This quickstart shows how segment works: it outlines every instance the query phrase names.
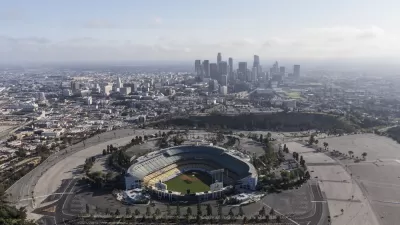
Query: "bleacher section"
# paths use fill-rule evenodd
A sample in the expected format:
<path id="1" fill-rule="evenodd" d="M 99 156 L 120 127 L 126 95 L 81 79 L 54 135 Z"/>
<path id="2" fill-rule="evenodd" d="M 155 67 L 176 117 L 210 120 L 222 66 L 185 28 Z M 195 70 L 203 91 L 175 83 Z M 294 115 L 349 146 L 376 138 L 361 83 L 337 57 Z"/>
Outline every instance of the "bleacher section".
<path id="1" fill-rule="evenodd" d="M 133 165 L 128 169 L 127 173 L 130 177 L 126 179 L 131 183 L 126 186 L 130 187 L 141 184 L 146 186 L 153 185 L 157 182 L 161 181 L 163 182 L 176 176 L 186 170 L 195 169 L 209 171 L 223 168 L 227 171 L 224 175 L 224 183 L 234 184 L 235 181 L 256 173 L 254 167 L 240 159 L 227 153 L 224 149 L 211 146 L 180 146 L 167 149 L 154 153 L 149 157 Z"/>

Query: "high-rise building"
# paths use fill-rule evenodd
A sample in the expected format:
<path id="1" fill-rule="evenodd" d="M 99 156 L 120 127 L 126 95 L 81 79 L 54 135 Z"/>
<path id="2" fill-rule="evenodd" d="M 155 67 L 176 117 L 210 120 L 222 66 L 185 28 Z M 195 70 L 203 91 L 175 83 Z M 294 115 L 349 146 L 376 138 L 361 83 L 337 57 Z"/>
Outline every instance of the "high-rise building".
<path id="1" fill-rule="evenodd" d="M 122 88 L 123 86 L 120 76 L 119 78 L 118 76 L 117 81 L 117 88 Z"/>
<path id="2" fill-rule="evenodd" d="M 216 63 L 212 63 L 208 64 L 210 65 L 210 78 L 212 79 L 216 79 L 214 80 L 218 79 L 219 76 L 218 67 Z"/>
<path id="3" fill-rule="evenodd" d="M 222 60 L 222 58 L 221 53 L 218 53 L 217 56 L 217 65 L 219 65 L 219 64 Z"/>
<path id="4" fill-rule="evenodd" d="M 226 86 L 227 86 L 228 82 L 228 75 L 221 75 L 221 77 L 220 84 Z"/>
<path id="5" fill-rule="evenodd" d="M 123 95 L 129 95 L 131 92 L 131 87 L 123 87 L 121 88 L 120 89 L 120 93 Z"/>
<path id="6" fill-rule="evenodd" d="M 102 88 L 102 93 L 107 96 L 109 95 L 111 90 L 112 90 L 113 87 L 110 85 L 104 85 Z"/>
<path id="7" fill-rule="evenodd" d="M 71 82 L 71 88 L 73 92 L 74 90 L 74 92 L 80 89 L 80 84 L 78 82 L 74 81 Z"/>
<path id="8" fill-rule="evenodd" d="M 273 64 L 272 71 L 270 72 L 275 73 L 279 73 L 279 66 L 277 61 Z"/>
<path id="9" fill-rule="evenodd" d="M 296 77 L 300 77 L 300 65 L 294 65 L 293 70 L 293 76 Z"/>
<path id="10" fill-rule="evenodd" d="M 201 74 L 202 68 L 201 64 L 201 60 L 195 60 L 195 74 L 196 76 L 200 76 Z"/>
<path id="11" fill-rule="evenodd" d="M 209 81 L 209 85 L 208 87 L 210 92 L 218 91 L 218 84 L 217 80 L 211 79 Z"/>
<path id="12" fill-rule="evenodd" d="M 221 61 L 218 65 L 218 69 L 220 74 L 223 75 L 227 75 L 228 73 L 228 65 L 226 61 Z"/>
<path id="13" fill-rule="evenodd" d="M 282 65 L 279 69 L 279 71 L 281 74 L 285 74 L 285 67 L 283 66 Z"/>
<path id="14" fill-rule="evenodd" d="M 209 60 L 204 60 L 203 63 L 203 69 L 205 77 L 208 78 L 210 77 L 210 65 Z"/>
<path id="15" fill-rule="evenodd" d="M 220 94 L 223 95 L 227 95 L 228 91 L 227 86 L 221 86 L 220 89 Z"/>
<path id="16" fill-rule="evenodd" d="M 229 70 L 228 73 L 229 71 L 228 75 L 231 76 L 232 76 L 233 70 L 233 58 L 230 57 L 228 60 L 229 68 Z"/>
<path id="17" fill-rule="evenodd" d="M 248 81 L 252 82 L 256 82 L 257 81 L 258 71 L 258 66 L 254 66 L 252 69 L 251 76 L 251 80 Z"/>
<path id="18" fill-rule="evenodd" d="M 243 80 L 241 81 L 245 81 L 247 78 L 247 62 L 239 62 L 238 65 L 238 79 Z"/>
<path id="19" fill-rule="evenodd" d="M 260 65 L 260 60 L 258 55 L 254 55 L 254 58 L 253 67 L 259 67 Z"/>

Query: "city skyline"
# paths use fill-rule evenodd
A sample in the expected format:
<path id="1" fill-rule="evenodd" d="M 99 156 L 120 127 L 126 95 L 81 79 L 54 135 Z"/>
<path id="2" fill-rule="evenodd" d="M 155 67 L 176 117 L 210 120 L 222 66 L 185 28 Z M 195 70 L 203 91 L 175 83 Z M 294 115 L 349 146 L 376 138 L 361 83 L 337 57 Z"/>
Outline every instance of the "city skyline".
<path id="1" fill-rule="evenodd" d="M 0 62 L 55 62 L 82 61 L 97 62 L 101 61 L 146 60 L 155 61 L 159 60 L 182 61 L 192 58 L 207 58 L 216 51 L 235 56 L 239 60 L 249 59 L 254 52 L 265 60 L 302 59 L 323 60 L 384 61 L 390 60 L 395 61 L 399 56 L 400 30 L 395 22 L 398 17 L 396 10 L 400 5 L 395 1 L 385 1 L 385 4 L 376 4 L 372 1 L 357 1 L 318 2 L 314 1 L 288 1 L 283 3 L 264 1 L 258 1 L 245 5 L 238 1 L 229 1 L 229 10 L 217 10 L 226 7 L 227 2 L 204 1 L 200 3 L 179 1 L 171 1 L 166 5 L 159 1 L 134 2 L 128 1 L 115 2 L 95 1 L 54 3 L 45 1 L 37 1 L 5 2 L 0 12 L 0 24 L 3 28 L 0 32 Z M 233 13 L 240 10 L 253 12 L 244 16 Z M 271 12 L 264 13 L 272 8 L 281 9 L 286 13 Z"/>

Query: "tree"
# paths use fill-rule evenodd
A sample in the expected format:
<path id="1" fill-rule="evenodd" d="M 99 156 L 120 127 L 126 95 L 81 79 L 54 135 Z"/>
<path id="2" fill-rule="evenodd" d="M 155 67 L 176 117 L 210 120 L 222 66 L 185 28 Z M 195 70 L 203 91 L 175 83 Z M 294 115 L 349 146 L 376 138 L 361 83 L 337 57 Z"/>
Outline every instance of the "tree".
<path id="1" fill-rule="evenodd" d="M 180 207 L 181 206 L 177 205 L 176 210 L 176 214 L 179 218 L 180 216 Z"/>
<path id="2" fill-rule="evenodd" d="M 107 154 L 106 149 L 103 149 L 102 156 L 103 154 L 103 156 Z"/>
<path id="3" fill-rule="evenodd" d="M 233 208 L 230 208 L 228 215 L 232 218 L 234 217 Z"/>
<path id="4" fill-rule="evenodd" d="M 207 204 L 206 210 L 207 212 L 207 216 L 211 216 L 212 214 L 212 208 L 210 204 Z"/>
<path id="5" fill-rule="evenodd" d="M 314 142 L 317 146 L 319 142 L 320 141 L 316 140 Z"/>
<path id="6" fill-rule="evenodd" d="M 197 215 L 202 216 L 202 212 L 200 203 L 198 203 L 197 206 Z"/>
<path id="7" fill-rule="evenodd" d="M 187 210 L 187 215 L 190 216 L 192 215 L 192 211 L 191 207 L 188 207 Z"/>
<path id="8" fill-rule="evenodd" d="M 344 209 L 341 209 L 341 213 L 344 214 Z"/>
<path id="9" fill-rule="evenodd" d="M 152 215 L 151 214 L 151 209 L 148 205 L 148 207 L 146 207 L 146 211 L 145 215 L 148 216 Z"/>
<path id="10" fill-rule="evenodd" d="M 90 213 L 90 209 L 88 204 L 86 204 L 85 207 L 86 210 L 86 214 L 89 214 Z"/>
<path id="11" fill-rule="evenodd" d="M 161 212 L 159 208 L 156 208 L 155 213 L 156 216 L 160 216 L 161 214 Z"/>
<path id="12" fill-rule="evenodd" d="M 348 151 L 349 156 L 352 158 L 354 153 L 353 151 Z"/>
<path id="13" fill-rule="evenodd" d="M 139 216 L 140 215 L 140 211 L 137 209 L 136 208 L 134 212 L 135 216 Z"/>
<path id="14" fill-rule="evenodd" d="M 272 136 L 270 132 L 267 133 L 267 138 L 270 139 L 271 139 L 271 135 Z"/>
<path id="15" fill-rule="evenodd" d="M 308 144 L 311 145 L 315 142 L 315 139 L 314 134 L 312 134 L 309 139 Z"/>
<path id="16" fill-rule="evenodd" d="M 171 205 L 167 204 L 167 208 L 166 212 L 167 210 L 167 215 L 170 216 L 171 215 L 171 211 L 170 206 Z"/>
<path id="17" fill-rule="evenodd" d="M 271 215 L 275 215 L 275 212 L 273 208 L 272 207 L 269 213 Z"/>
<path id="18" fill-rule="evenodd" d="M 366 151 L 365 153 L 364 151 L 362 154 L 363 159 L 365 160 L 367 155 Z"/>
<path id="19" fill-rule="evenodd" d="M 247 217 L 245 216 L 244 215 L 242 223 L 245 224 L 247 223 Z"/>
<path id="20" fill-rule="evenodd" d="M 279 223 L 281 222 L 281 218 L 278 214 L 276 217 L 276 222 Z"/>
<path id="21" fill-rule="evenodd" d="M 105 214 L 108 215 L 110 214 L 109 208 L 106 208 L 105 210 Z"/>
<path id="22" fill-rule="evenodd" d="M 115 214 L 117 216 L 121 215 L 120 214 L 120 213 L 119 209 L 116 209 Z"/>
<path id="23" fill-rule="evenodd" d="M 130 214 L 132 213 L 130 208 L 128 207 L 127 206 L 125 214 L 128 216 L 132 215 Z"/>
<path id="24" fill-rule="evenodd" d="M 264 135 L 260 134 L 259 142 L 263 142 L 263 136 Z"/>
<path id="25" fill-rule="evenodd" d="M 244 214 L 242 206 L 239 206 L 238 216 L 239 214 L 239 216 L 243 216 Z"/>
<path id="26" fill-rule="evenodd" d="M 323 145 L 325 149 L 326 150 L 329 144 L 326 142 L 324 142 Z"/>

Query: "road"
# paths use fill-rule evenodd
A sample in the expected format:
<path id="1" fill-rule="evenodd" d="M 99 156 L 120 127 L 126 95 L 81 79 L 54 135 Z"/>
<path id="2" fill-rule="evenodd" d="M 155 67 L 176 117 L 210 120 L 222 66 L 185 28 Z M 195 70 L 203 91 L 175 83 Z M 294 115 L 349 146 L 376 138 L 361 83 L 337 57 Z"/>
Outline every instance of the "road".
<path id="1" fill-rule="evenodd" d="M 122 130 L 117 130 L 103 133 L 85 140 L 58 152 L 51 155 L 43 162 L 19 180 L 10 187 L 6 192 L 11 195 L 9 200 L 14 203 L 18 207 L 27 207 L 28 212 L 36 207 L 37 205 L 42 199 L 37 199 L 35 202 L 30 199 L 37 183 L 44 173 L 61 161 L 84 149 L 91 147 L 96 146 L 102 143 L 122 138 L 126 138 L 132 136 L 156 133 L 156 130 L 149 129 L 145 130 L 121 129 Z M 52 194 L 51 192 L 46 194 Z"/>

